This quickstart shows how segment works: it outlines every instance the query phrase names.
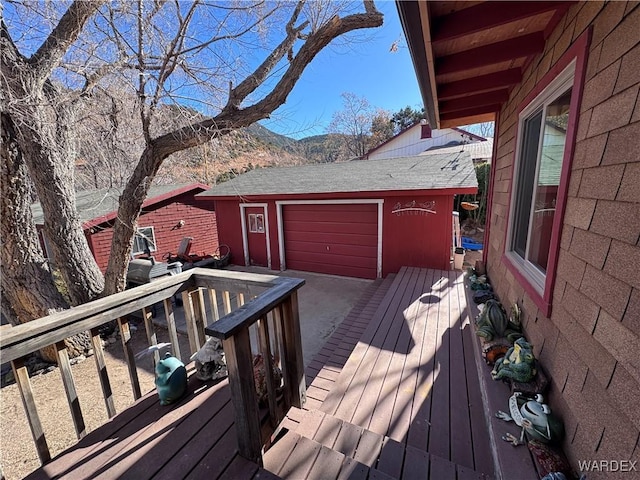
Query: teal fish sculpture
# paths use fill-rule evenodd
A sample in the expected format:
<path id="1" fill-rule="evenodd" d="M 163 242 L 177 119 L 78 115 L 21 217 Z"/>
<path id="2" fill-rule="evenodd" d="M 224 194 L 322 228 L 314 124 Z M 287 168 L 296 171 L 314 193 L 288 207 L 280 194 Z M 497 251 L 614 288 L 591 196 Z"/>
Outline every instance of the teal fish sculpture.
<path id="1" fill-rule="evenodd" d="M 155 370 L 156 374 L 156 378 L 155 382 L 160 400 L 160 404 L 164 406 L 175 402 L 183 396 L 187 387 L 187 372 L 184 364 L 177 358 L 167 352 L 164 358 L 157 363 Z"/>

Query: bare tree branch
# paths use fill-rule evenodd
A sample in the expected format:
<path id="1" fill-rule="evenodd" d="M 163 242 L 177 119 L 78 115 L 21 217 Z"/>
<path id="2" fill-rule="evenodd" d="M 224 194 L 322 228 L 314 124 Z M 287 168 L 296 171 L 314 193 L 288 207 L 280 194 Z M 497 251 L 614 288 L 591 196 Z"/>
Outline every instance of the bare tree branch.
<path id="1" fill-rule="evenodd" d="M 35 79 L 39 84 L 43 84 L 68 50 L 69 46 L 77 39 L 83 28 L 85 23 L 105 1 L 103 0 L 76 0 L 69 8 L 62 17 L 54 29 L 41 46 L 29 60 Z"/>

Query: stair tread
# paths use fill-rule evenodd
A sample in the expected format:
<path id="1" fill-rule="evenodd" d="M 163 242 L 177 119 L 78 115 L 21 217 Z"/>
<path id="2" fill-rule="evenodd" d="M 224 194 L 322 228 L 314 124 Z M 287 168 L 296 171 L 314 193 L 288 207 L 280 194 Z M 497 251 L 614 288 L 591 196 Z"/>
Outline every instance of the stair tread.
<path id="1" fill-rule="evenodd" d="M 401 443 L 320 411 L 292 409 L 290 424 L 295 427 L 284 436 L 289 438 L 285 443 L 284 438 L 265 454 L 265 468 L 284 478 L 330 479 L 334 478 L 382 480 L 397 479 L 477 480 L 488 479 L 486 475 L 415 447 Z M 279 462 L 272 459 L 274 455 L 280 457 Z"/>

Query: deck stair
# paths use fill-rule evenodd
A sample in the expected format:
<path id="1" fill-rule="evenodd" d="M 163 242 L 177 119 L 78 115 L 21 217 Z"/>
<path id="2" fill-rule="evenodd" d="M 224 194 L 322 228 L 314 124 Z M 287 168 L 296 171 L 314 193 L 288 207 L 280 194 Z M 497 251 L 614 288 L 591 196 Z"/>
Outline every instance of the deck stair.
<path id="1" fill-rule="evenodd" d="M 490 477 L 414 447 L 410 446 L 316 410 L 303 411 L 292 407 L 282 424 L 283 429 L 279 439 L 263 456 L 264 469 L 284 479 L 347 479 L 360 480 L 372 479 L 384 480 L 393 479 L 482 480 Z"/>

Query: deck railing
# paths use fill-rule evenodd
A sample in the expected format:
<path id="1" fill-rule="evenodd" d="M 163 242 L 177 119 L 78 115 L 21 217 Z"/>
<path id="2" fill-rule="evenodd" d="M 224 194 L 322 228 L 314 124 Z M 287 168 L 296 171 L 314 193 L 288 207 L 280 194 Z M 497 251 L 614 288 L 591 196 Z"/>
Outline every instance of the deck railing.
<path id="1" fill-rule="evenodd" d="M 168 333 L 175 357 L 182 358 L 171 298 L 179 292 L 182 296 L 191 354 L 196 352 L 206 341 L 206 335 L 213 335 L 222 340 L 226 358 L 231 392 L 236 418 L 238 446 L 241 455 L 254 461 L 259 461 L 263 444 L 290 406 L 302 407 L 305 397 L 305 389 L 297 299 L 297 291 L 305 282 L 299 279 L 232 271 L 197 268 L 168 277 L 101 299 L 11 328 L 0 339 L 1 361 L 11 363 L 41 464 L 47 463 L 51 456 L 39 416 L 25 363 L 28 355 L 50 345 L 55 345 L 61 375 L 77 437 L 81 440 L 87 433 L 64 339 L 83 332 L 90 332 L 95 362 L 108 416 L 113 417 L 116 411 L 99 331 L 101 326 L 113 321 L 117 322 L 128 367 L 134 400 L 142 396 L 134 356 L 129 343 L 131 338 L 128 316 L 141 311 L 149 345 L 157 344 L 157 336 L 149 310 L 163 303 Z M 269 427 L 262 428 L 262 418 L 254 383 L 254 360 L 257 353 L 262 355 L 265 367 L 273 363 L 283 372 L 283 379 L 278 383 L 272 368 L 265 368 Z M 205 303 L 207 293 L 211 310 L 211 323 L 207 317 Z M 231 303 L 232 295 L 236 298 L 236 307 Z"/>

